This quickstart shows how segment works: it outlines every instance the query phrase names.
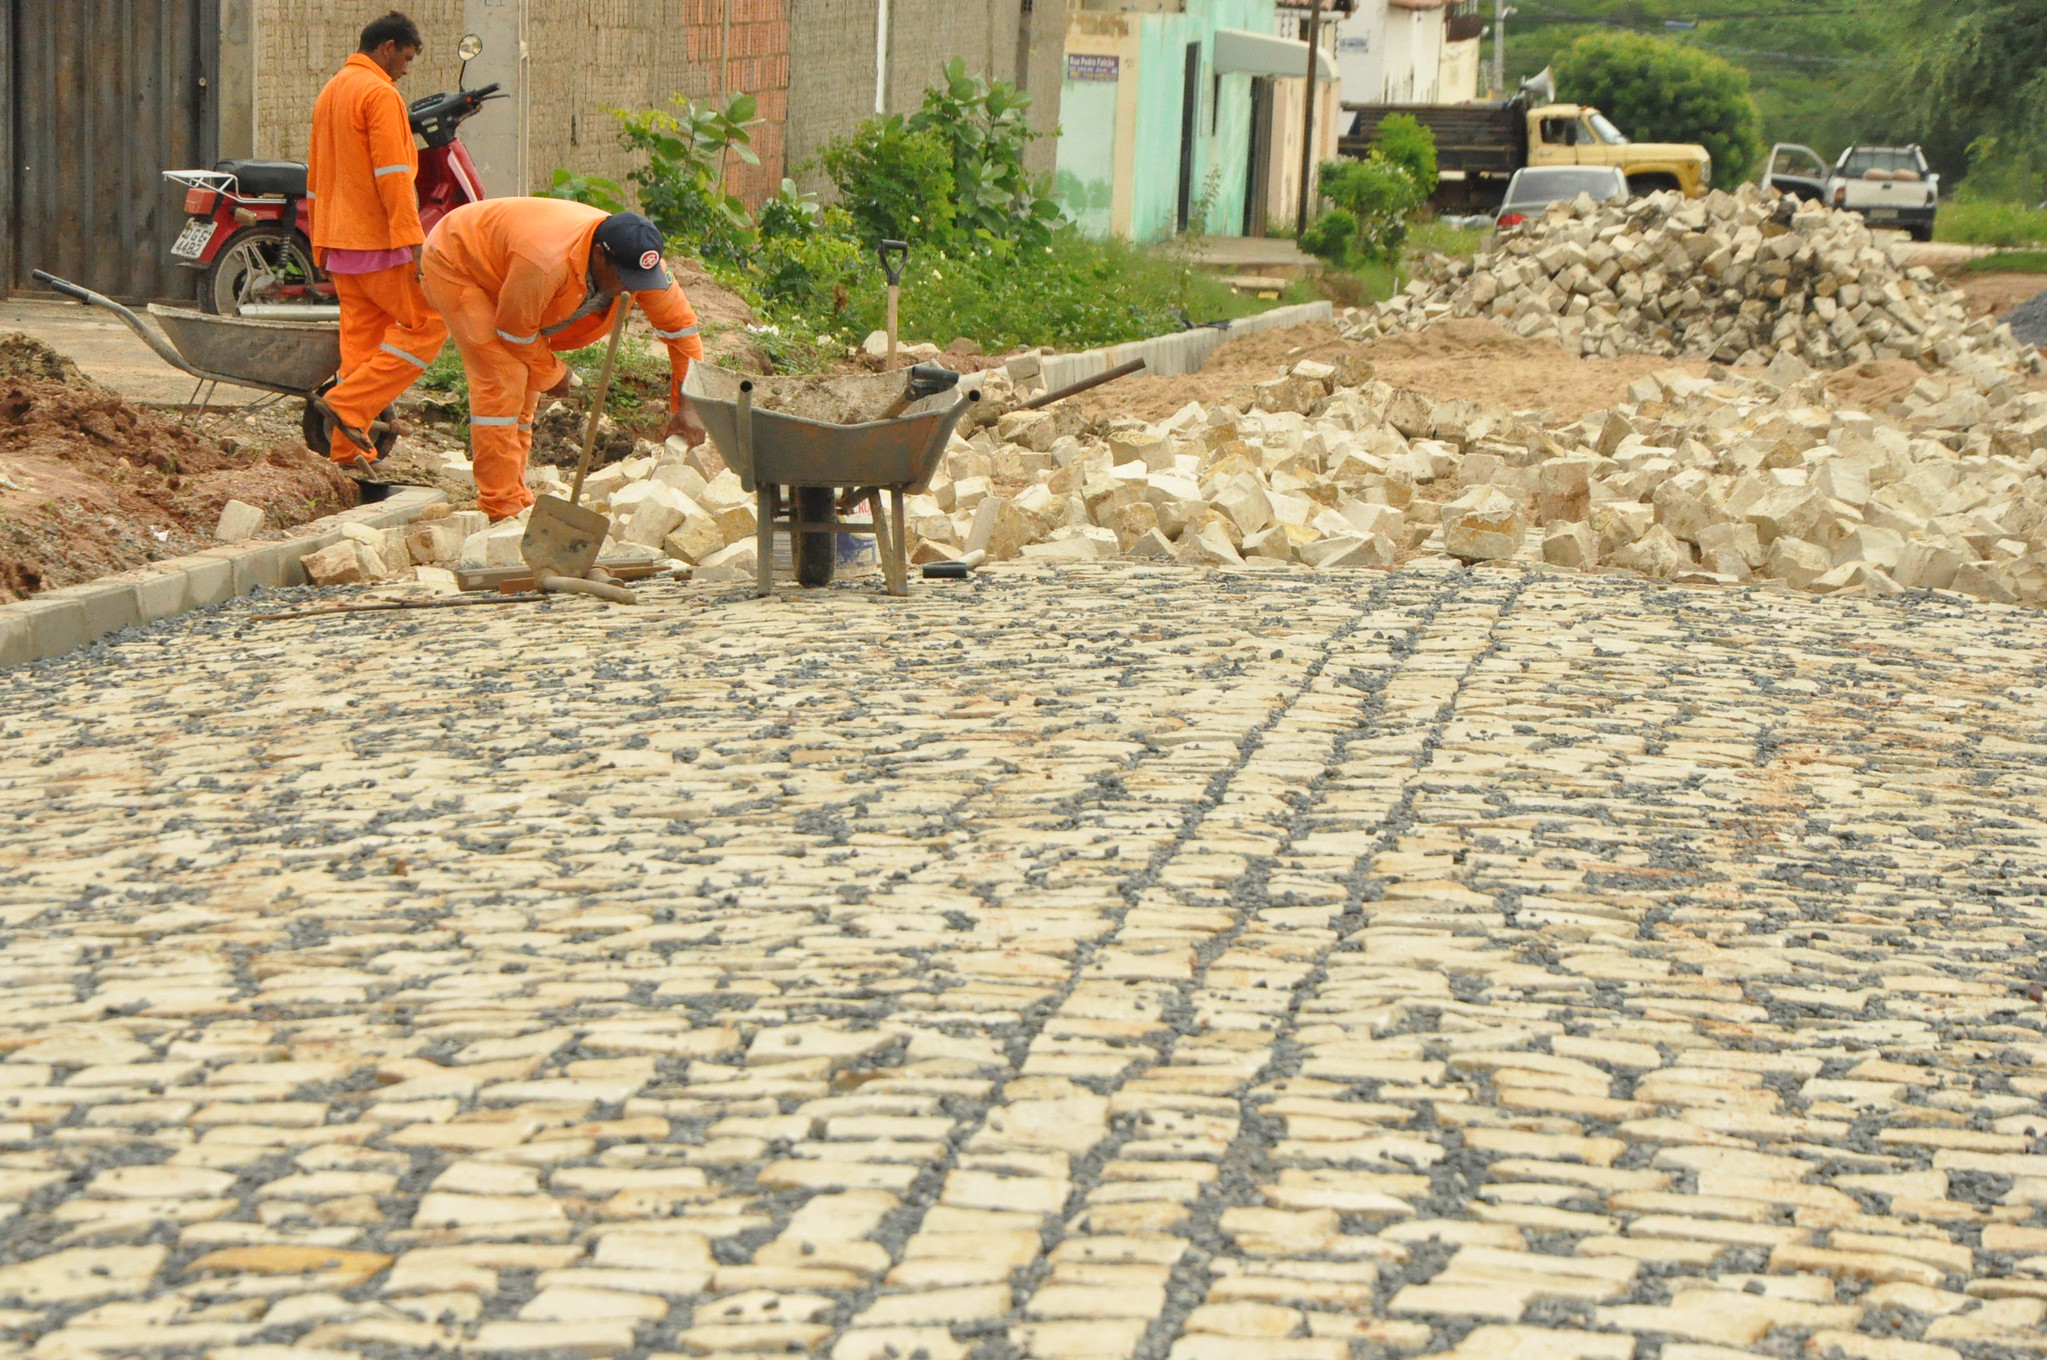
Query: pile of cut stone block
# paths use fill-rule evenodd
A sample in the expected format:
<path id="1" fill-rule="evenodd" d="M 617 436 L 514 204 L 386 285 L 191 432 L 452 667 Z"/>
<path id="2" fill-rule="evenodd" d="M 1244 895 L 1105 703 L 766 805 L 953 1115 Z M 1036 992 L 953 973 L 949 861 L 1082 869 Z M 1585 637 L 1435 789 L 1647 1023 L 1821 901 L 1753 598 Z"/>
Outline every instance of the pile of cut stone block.
<path id="1" fill-rule="evenodd" d="M 1442 318 L 1490 317 L 1526 338 L 1557 338 L 1569 353 L 1604 357 L 1637 354 L 1698 357 L 1742 367 L 1763 367 L 1781 352 L 1820 368 L 1838 368 L 1873 359 L 1902 358 L 1945 364 L 1977 354 L 2003 366 L 2039 368 L 2038 352 L 2016 342 L 2008 328 L 1971 315 L 1962 296 L 1925 268 L 1903 265 L 1903 245 L 1882 246 L 1859 215 L 1782 196 L 1774 189 L 1748 185 L 1689 201 L 1673 190 L 1623 202 L 1597 202 L 1588 195 L 1552 206 L 1541 218 L 1495 235 L 1475 258 L 1434 258 L 1402 295 L 1341 323 L 1354 339 L 1410 331 Z"/>

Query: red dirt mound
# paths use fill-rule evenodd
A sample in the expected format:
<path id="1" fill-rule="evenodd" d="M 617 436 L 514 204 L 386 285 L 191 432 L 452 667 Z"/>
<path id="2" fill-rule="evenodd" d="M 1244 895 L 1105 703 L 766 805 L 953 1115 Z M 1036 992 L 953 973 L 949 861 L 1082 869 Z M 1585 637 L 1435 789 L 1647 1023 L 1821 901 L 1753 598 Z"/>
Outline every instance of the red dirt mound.
<path id="1" fill-rule="evenodd" d="M 96 385 L 68 379 L 68 361 L 30 340 L 41 356 L 10 337 L 0 337 L 0 365 L 14 376 L 0 376 L 0 600 L 12 599 L 207 547 L 222 505 L 235 498 L 264 508 L 270 527 L 288 527 L 356 503 L 355 485 L 327 461 L 296 445 L 267 446 L 215 436 L 134 405 Z"/>

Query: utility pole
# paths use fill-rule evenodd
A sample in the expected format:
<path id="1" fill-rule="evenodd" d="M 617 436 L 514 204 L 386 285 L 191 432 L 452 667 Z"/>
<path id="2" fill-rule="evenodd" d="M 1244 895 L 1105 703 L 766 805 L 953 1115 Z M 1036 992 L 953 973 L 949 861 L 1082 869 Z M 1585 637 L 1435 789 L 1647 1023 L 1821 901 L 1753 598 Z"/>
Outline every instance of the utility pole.
<path id="1" fill-rule="evenodd" d="M 1506 62 L 1506 27 L 1507 19 L 1517 13 L 1516 9 L 1506 4 L 1506 0 L 1495 0 L 1495 16 L 1493 28 L 1493 70 L 1492 87 L 1498 97 L 1505 98 Z"/>
<path id="2" fill-rule="evenodd" d="M 1319 31 L 1323 0 L 1314 0 L 1308 21 L 1306 82 L 1301 175 L 1298 198 L 1296 227 L 1297 239 L 1308 227 L 1314 168 L 1317 80 L 1319 72 Z"/>

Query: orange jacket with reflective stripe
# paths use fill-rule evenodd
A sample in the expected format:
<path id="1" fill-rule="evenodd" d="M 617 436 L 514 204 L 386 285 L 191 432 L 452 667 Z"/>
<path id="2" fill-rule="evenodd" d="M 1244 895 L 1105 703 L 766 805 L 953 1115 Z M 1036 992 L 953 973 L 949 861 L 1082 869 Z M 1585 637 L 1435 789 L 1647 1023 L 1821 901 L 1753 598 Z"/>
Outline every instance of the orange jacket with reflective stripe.
<path id="1" fill-rule="evenodd" d="M 391 77 L 366 55 L 357 54 L 327 83 L 316 102 L 308 154 L 308 190 L 312 199 L 314 260 L 320 264 L 327 249 L 388 250 L 418 245 L 425 236 L 418 213 L 415 183 L 418 161 L 405 103 Z"/>
<path id="2" fill-rule="evenodd" d="M 463 205 L 437 223 L 428 248 L 434 265 L 495 298 L 497 338 L 533 369 L 535 386 L 544 389 L 560 379 L 562 367 L 554 352 L 578 349 L 602 340 L 613 322 L 617 301 L 578 318 L 574 316 L 591 295 L 589 268 L 595 230 L 607 215 L 603 210 L 571 201 L 539 198 L 499 198 Z M 669 351 L 672 371 L 671 402 L 673 406 L 690 363 L 704 355 L 696 315 L 682 290 L 672 282 L 666 290 L 637 292 L 633 298 Z"/>

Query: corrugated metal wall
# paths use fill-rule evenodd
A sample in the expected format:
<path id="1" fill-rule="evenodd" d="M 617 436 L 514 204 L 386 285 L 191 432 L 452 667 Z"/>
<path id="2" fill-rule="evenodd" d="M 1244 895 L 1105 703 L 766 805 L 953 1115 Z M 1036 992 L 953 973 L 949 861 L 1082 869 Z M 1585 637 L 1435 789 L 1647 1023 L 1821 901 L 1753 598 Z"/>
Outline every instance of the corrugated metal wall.
<path id="1" fill-rule="evenodd" d="M 0 70 L 0 110 L 11 161 L 5 178 L 5 282 L 11 290 L 37 290 L 29 274 L 37 267 L 127 301 L 193 297 L 193 275 L 171 264 L 167 251 L 183 222 L 182 193 L 160 177 L 163 169 L 211 165 L 216 144 L 213 91 L 217 83 L 217 0 L 0 0 Z"/>

